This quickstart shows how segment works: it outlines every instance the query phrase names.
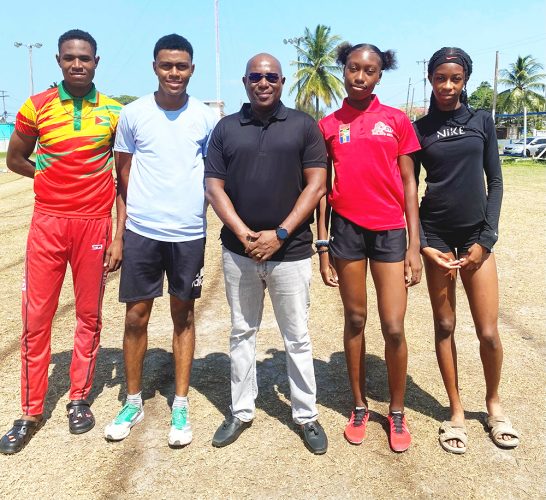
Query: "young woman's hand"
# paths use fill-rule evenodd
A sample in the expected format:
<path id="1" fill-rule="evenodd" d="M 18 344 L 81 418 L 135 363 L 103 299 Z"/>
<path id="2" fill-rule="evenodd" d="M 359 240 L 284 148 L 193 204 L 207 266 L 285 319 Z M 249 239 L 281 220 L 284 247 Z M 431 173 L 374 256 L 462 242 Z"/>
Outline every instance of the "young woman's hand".
<path id="1" fill-rule="evenodd" d="M 478 243 L 474 243 L 469 249 L 467 254 L 463 257 L 459 259 L 461 264 L 460 265 L 461 269 L 472 271 L 474 270 L 478 270 L 482 265 L 489 257 L 490 254 L 487 249 Z"/>
<path id="2" fill-rule="evenodd" d="M 338 287 L 338 277 L 330 259 L 329 253 L 326 252 L 319 255 L 320 265 L 320 271 L 322 279 L 325 285 L 332 287 Z"/>
<path id="3" fill-rule="evenodd" d="M 457 260 L 453 258 L 452 254 L 447 254 L 440 251 L 431 247 L 426 247 L 421 250 L 424 256 L 439 266 L 447 270 L 460 269 L 461 267 L 461 260 L 459 259 Z"/>
<path id="4" fill-rule="evenodd" d="M 422 263 L 419 251 L 419 249 L 415 248 L 409 248 L 406 253 L 404 264 L 405 283 L 406 287 L 410 287 L 416 285 L 421 281 L 422 269 Z"/>

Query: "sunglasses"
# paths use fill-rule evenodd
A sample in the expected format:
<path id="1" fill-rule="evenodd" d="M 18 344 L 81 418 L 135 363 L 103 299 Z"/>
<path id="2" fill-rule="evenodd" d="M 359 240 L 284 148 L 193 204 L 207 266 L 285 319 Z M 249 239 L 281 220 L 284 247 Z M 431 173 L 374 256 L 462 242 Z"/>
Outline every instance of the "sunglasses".
<path id="1" fill-rule="evenodd" d="M 247 75 L 248 82 L 255 83 L 261 82 L 262 78 L 265 78 L 267 82 L 272 83 L 276 83 L 280 80 L 280 75 L 277 73 L 273 73 L 269 72 L 264 74 L 255 72 L 252 72 Z"/>

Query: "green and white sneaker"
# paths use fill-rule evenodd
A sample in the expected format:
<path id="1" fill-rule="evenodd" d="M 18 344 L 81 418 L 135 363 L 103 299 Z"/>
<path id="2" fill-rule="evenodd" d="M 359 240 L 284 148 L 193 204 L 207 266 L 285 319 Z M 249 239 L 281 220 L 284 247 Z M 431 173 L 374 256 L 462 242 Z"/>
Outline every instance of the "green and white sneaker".
<path id="1" fill-rule="evenodd" d="M 189 419 L 189 411 L 188 407 L 181 407 L 177 408 L 173 408 L 172 412 L 171 427 L 168 439 L 169 446 L 174 447 L 178 447 L 188 445 L 192 440 L 192 431 Z"/>
<path id="2" fill-rule="evenodd" d="M 144 419 L 144 412 L 143 408 L 129 403 L 126 403 L 116 417 L 110 424 L 106 426 L 104 435 L 105 435 L 106 440 L 113 441 L 120 441 L 128 436 L 132 427 Z"/>

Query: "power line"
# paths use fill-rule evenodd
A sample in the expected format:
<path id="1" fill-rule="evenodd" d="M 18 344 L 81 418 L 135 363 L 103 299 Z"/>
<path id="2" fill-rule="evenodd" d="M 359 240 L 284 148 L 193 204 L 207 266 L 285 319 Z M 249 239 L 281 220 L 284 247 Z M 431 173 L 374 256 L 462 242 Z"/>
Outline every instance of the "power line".
<path id="1" fill-rule="evenodd" d="M 540 41 L 546 38 L 546 35 L 537 35 L 509 42 L 504 44 L 498 44 L 494 46 L 486 47 L 473 51 L 472 53 L 474 56 L 483 55 L 490 53 L 493 51 L 497 51 L 500 49 L 510 49 L 514 47 Z"/>

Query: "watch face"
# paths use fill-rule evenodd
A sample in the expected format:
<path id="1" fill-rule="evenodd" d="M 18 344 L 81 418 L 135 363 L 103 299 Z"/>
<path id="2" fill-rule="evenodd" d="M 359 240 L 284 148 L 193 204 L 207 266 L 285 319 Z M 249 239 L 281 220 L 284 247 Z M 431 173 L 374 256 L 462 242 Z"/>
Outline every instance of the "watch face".
<path id="1" fill-rule="evenodd" d="M 276 230 L 276 234 L 279 239 L 282 240 L 286 240 L 288 237 L 288 232 L 285 228 L 279 227 Z"/>

